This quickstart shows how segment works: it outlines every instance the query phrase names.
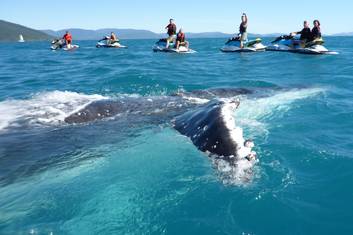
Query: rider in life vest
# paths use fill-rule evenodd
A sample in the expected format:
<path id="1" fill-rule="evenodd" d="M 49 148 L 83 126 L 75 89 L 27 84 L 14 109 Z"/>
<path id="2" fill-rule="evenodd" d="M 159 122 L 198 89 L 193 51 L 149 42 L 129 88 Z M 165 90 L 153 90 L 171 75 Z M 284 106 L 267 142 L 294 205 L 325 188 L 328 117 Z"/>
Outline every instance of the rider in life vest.
<path id="1" fill-rule="evenodd" d="M 180 46 L 185 46 L 187 49 L 189 46 L 188 40 L 187 42 L 185 39 L 185 33 L 184 33 L 182 28 L 181 28 L 178 33 L 177 35 L 176 44 L 175 46 L 177 50 L 178 49 L 179 49 Z"/>
<path id="2" fill-rule="evenodd" d="M 63 37 L 64 41 L 65 39 L 66 45 L 68 49 L 71 48 L 72 39 L 72 35 L 68 32 L 70 31 L 66 31 L 65 35 Z"/>

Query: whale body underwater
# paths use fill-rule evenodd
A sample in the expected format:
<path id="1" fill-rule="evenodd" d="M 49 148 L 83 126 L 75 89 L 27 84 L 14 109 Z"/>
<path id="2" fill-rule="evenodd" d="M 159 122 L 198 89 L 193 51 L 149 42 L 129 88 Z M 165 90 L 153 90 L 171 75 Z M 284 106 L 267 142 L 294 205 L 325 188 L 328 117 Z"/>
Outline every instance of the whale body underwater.
<path id="1" fill-rule="evenodd" d="M 255 93 L 251 90 L 243 88 L 218 88 L 220 89 L 198 90 L 190 92 L 180 92 L 169 96 L 147 97 L 128 97 L 116 99 L 105 99 L 93 102 L 67 116 L 64 121 L 69 124 L 79 124 L 91 122 L 104 119 L 117 118 L 123 114 L 127 115 L 134 114 L 150 116 L 157 116 L 160 121 L 169 121 L 175 129 L 182 135 L 188 137 L 199 150 L 208 154 L 208 155 L 223 159 L 232 165 L 236 165 L 238 161 L 242 160 L 253 161 L 257 154 L 251 150 L 254 146 L 253 141 L 244 139 L 242 129 L 236 126 L 234 118 L 232 114 L 236 110 L 240 103 L 237 97 L 244 95 L 249 95 Z"/>

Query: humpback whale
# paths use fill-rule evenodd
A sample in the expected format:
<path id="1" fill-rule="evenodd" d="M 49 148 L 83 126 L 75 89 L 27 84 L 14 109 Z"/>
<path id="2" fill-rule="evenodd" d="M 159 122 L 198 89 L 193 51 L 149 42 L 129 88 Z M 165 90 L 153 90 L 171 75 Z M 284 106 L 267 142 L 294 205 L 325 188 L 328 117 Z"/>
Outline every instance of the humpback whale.
<path id="1" fill-rule="evenodd" d="M 251 94 L 254 92 L 244 88 L 213 88 L 215 89 L 201 90 L 197 90 L 190 92 L 181 91 L 181 92 L 174 93 L 170 96 L 139 97 L 121 97 L 118 99 L 113 99 L 107 100 L 105 99 L 92 102 L 79 110 L 74 112 L 64 119 L 65 122 L 71 124 L 79 124 L 116 116 L 125 113 L 139 113 L 142 115 L 149 115 L 163 111 L 163 113 L 169 116 L 176 116 L 180 112 L 188 110 L 188 108 L 197 106 L 199 103 L 193 101 L 194 98 L 207 100 L 206 102 L 213 99 L 235 97 L 240 95 Z"/>
<path id="2" fill-rule="evenodd" d="M 158 115 L 162 115 L 170 119 L 173 127 L 181 134 L 189 138 L 192 142 L 200 151 L 220 157 L 233 165 L 238 161 L 244 159 L 252 160 L 256 154 L 251 150 L 253 146 L 252 141 L 244 139 L 242 129 L 235 126 L 235 121 L 232 114 L 241 103 L 233 99 L 239 95 L 252 94 L 251 90 L 240 88 L 217 88 L 219 89 L 202 90 L 198 90 L 190 92 L 179 92 L 170 96 L 154 97 L 128 97 L 117 99 L 95 101 L 65 118 L 65 122 L 71 124 L 79 124 L 109 118 L 113 118 L 123 114 Z M 202 104 L 193 102 L 190 98 L 194 98 L 205 99 Z"/>
<path id="3" fill-rule="evenodd" d="M 175 118 L 173 121 L 174 128 L 183 135 L 189 137 L 193 143 L 200 151 L 215 155 L 230 162 L 233 166 L 239 159 L 249 159 L 253 158 L 255 153 L 251 151 L 253 144 L 251 140 L 244 140 L 242 129 L 234 125 L 235 121 L 232 114 L 239 106 L 240 102 L 232 100 L 228 101 L 214 100 L 203 106 L 197 108 Z"/>

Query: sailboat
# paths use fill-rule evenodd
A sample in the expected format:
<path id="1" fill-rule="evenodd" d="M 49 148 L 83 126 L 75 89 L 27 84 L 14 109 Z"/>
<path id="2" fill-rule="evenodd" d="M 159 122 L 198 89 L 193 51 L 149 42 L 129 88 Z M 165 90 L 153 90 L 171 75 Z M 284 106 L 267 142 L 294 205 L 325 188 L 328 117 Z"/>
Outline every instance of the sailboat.
<path id="1" fill-rule="evenodd" d="M 20 33 L 18 42 L 25 42 L 25 41 L 22 34 L 21 35 Z"/>

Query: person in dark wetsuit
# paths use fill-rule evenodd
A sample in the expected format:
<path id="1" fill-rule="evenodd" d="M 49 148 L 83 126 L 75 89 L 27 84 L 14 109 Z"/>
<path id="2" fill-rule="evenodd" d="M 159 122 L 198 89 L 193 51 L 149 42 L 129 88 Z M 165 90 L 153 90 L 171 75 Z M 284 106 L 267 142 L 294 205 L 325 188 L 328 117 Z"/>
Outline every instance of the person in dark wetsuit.
<path id="1" fill-rule="evenodd" d="M 180 46 L 185 46 L 188 50 L 189 45 L 188 41 L 185 40 L 185 33 L 184 33 L 182 28 L 181 28 L 178 33 L 177 36 L 175 48 L 178 49 L 179 49 Z"/>
<path id="2" fill-rule="evenodd" d="M 318 20 L 314 20 L 314 23 L 313 21 L 314 26 L 311 32 L 312 34 L 312 41 L 314 41 L 320 39 L 321 39 L 322 35 L 321 34 L 321 30 L 320 26 L 321 26 L 320 22 Z"/>
<path id="3" fill-rule="evenodd" d="M 247 41 L 247 33 L 248 19 L 246 14 L 244 13 L 243 12 L 241 19 L 242 22 L 241 23 L 239 27 L 240 46 L 242 49 L 244 46 L 244 42 Z"/>
<path id="4" fill-rule="evenodd" d="M 305 43 L 311 41 L 312 37 L 311 31 L 309 25 L 310 24 L 306 21 L 304 21 L 304 27 L 301 31 L 292 33 L 290 34 L 293 36 L 297 34 L 298 34 L 302 35 L 300 37 L 300 41 L 301 39 L 302 43 Z"/>
<path id="5" fill-rule="evenodd" d="M 167 29 L 167 33 L 168 35 L 166 48 L 169 48 L 169 43 L 174 41 L 177 29 L 176 25 L 175 24 L 173 19 L 170 19 L 170 20 L 169 24 L 164 28 Z"/>

